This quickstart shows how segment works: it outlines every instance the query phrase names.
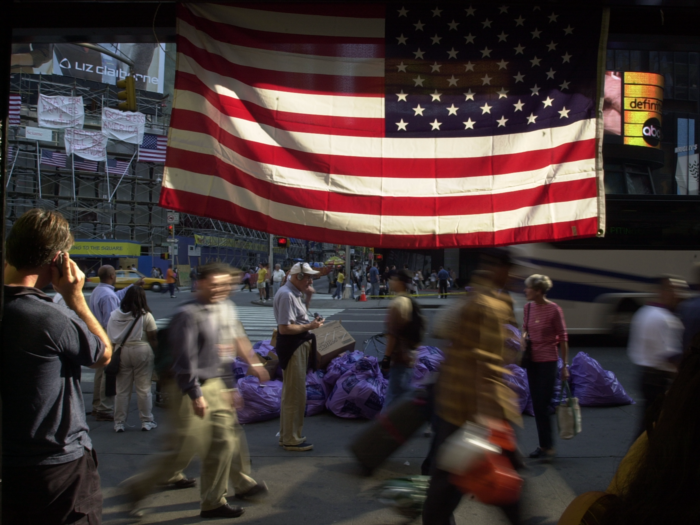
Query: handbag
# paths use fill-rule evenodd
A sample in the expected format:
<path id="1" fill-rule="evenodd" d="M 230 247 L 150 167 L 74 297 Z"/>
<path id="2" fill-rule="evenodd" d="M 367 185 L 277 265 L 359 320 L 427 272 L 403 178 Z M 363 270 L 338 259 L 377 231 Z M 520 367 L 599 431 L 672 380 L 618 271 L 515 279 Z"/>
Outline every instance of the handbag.
<path id="1" fill-rule="evenodd" d="M 571 439 L 576 435 L 581 432 L 582 427 L 581 422 L 581 412 L 578 399 L 572 396 L 568 382 L 564 381 L 564 387 L 563 387 L 560 401 L 556 408 L 557 425 L 559 430 L 559 437 L 566 440 Z M 564 397 L 566 392 L 566 400 Z"/>
<path id="2" fill-rule="evenodd" d="M 525 349 L 521 358 L 521 367 L 526 370 L 532 361 L 532 343 L 529 336 L 529 316 L 531 308 L 530 304 L 526 305 L 526 309 L 527 308 L 525 324 L 524 323 L 525 333 Z"/>
<path id="3" fill-rule="evenodd" d="M 120 360 L 122 348 L 133 330 L 136 323 L 141 316 L 139 314 L 134 320 L 117 348 L 113 351 L 111 360 L 104 370 L 105 378 L 105 396 L 110 397 L 116 395 L 116 376 L 118 375 L 120 367 Z"/>

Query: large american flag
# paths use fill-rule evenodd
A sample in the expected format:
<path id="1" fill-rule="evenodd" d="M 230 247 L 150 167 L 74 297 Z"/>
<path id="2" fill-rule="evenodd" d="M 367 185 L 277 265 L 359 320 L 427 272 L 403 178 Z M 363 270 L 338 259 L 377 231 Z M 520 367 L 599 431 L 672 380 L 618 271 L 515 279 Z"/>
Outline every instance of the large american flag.
<path id="1" fill-rule="evenodd" d="M 91 172 L 96 173 L 98 170 L 98 162 L 93 160 L 87 160 L 77 155 L 73 155 L 73 167 L 75 170 Z"/>
<path id="2" fill-rule="evenodd" d="M 67 163 L 67 158 L 66 154 L 53 151 L 49 150 L 41 149 L 41 159 L 40 163 L 44 165 L 52 166 L 60 168 L 65 168 Z"/>
<path id="3" fill-rule="evenodd" d="M 560 6 L 448 6 L 321 4 L 291 4 L 230 6 L 207 4 L 180 4 L 178 14 L 178 66 L 168 154 L 160 202 L 163 207 L 211 217 L 278 234 L 326 242 L 383 247 L 440 247 L 508 244 L 595 235 L 604 217 L 598 110 L 599 49 L 604 46 L 605 18 L 599 8 L 568 10 Z"/>
<path id="4" fill-rule="evenodd" d="M 167 137 L 165 136 L 145 133 L 142 142 L 139 146 L 138 153 L 138 162 L 145 162 L 164 163 L 166 159 L 167 143 Z"/>

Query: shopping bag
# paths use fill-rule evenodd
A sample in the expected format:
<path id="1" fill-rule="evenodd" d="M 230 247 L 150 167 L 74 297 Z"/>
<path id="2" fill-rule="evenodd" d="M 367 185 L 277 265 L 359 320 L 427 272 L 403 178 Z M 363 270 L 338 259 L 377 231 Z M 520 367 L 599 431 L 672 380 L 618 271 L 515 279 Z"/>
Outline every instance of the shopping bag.
<path id="1" fill-rule="evenodd" d="M 571 439 L 576 435 L 581 432 L 581 413 L 578 398 L 572 397 L 568 381 L 564 381 L 564 388 L 562 388 L 560 401 L 556 408 L 557 423 L 559 431 L 559 437 L 562 439 Z"/>

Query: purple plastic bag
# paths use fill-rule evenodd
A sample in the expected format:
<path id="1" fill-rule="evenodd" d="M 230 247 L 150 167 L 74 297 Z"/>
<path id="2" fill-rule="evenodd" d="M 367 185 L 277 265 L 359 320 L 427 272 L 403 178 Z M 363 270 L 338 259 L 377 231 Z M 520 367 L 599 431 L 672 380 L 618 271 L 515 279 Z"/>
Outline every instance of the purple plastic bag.
<path id="1" fill-rule="evenodd" d="M 422 346 L 417 349 L 417 354 L 411 383 L 414 388 L 421 386 L 421 381 L 430 373 L 438 371 L 441 363 L 444 359 L 444 354 L 438 347 Z"/>
<path id="2" fill-rule="evenodd" d="M 319 414 L 326 410 L 326 400 L 328 396 L 328 390 L 323 378 L 326 373 L 322 370 L 318 370 L 316 371 L 308 371 L 306 379 L 306 388 L 307 396 L 305 416 L 311 416 Z"/>
<path id="3" fill-rule="evenodd" d="M 570 367 L 571 383 L 574 396 L 578 398 L 580 406 L 597 406 L 626 405 L 636 403 L 628 395 L 613 372 L 604 370 L 597 361 L 584 352 L 579 352 L 574 358 Z"/>
<path id="4" fill-rule="evenodd" d="M 372 357 L 366 357 L 352 364 L 352 366 L 336 382 L 326 401 L 326 407 L 337 416 L 345 418 L 361 418 L 373 419 L 382 409 L 388 383 L 381 374 L 376 358 Z"/>
<path id="5" fill-rule="evenodd" d="M 505 345 L 510 349 L 518 352 L 521 351 L 521 333 L 519 329 L 509 324 L 504 324 L 506 338 L 505 341 Z"/>
<path id="6" fill-rule="evenodd" d="M 234 376 L 234 380 L 237 382 L 246 376 L 249 367 L 248 363 L 237 357 L 232 364 L 232 371 Z"/>
<path id="7" fill-rule="evenodd" d="M 282 382 L 277 380 L 273 380 L 260 384 L 258 378 L 253 376 L 248 376 L 238 381 L 238 389 L 244 400 L 244 407 L 236 412 L 239 420 L 242 424 L 278 418 L 280 414 L 280 410 L 282 386 Z"/>
<path id="8" fill-rule="evenodd" d="M 264 340 L 256 342 L 253 346 L 253 350 L 259 355 L 266 358 L 270 351 L 277 353 L 275 349 L 271 344 L 271 340 Z M 276 368 L 274 375 L 271 379 L 278 378 L 276 379 L 283 380 L 283 372 L 279 364 Z"/>
<path id="9" fill-rule="evenodd" d="M 327 368 L 326 373 L 323 379 L 329 389 L 332 389 L 338 379 L 350 369 L 353 365 L 355 363 L 364 357 L 364 353 L 356 350 L 351 352 L 350 352 L 333 359 Z"/>
<path id="10" fill-rule="evenodd" d="M 504 374 L 503 377 L 508 386 L 515 392 L 518 397 L 520 412 L 525 413 L 534 417 L 534 411 L 531 398 L 526 370 L 514 364 L 511 364 L 504 367 L 511 371 L 512 375 Z"/>

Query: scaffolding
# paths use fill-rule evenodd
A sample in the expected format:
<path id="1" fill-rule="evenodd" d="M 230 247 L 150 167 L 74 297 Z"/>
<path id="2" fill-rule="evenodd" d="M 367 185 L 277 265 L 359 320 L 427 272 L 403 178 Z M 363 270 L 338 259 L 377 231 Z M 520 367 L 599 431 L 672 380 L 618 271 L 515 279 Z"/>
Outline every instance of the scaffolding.
<path id="1" fill-rule="evenodd" d="M 163 164 L 137 161 L 137 145 L 109 140 L 106 156 L 128 163 L 128 168 L 119 174 L 108 171 L 105 162 L 96 163 L 88 169 L 77 169 L 71 157 L 66 157 L 64 166 L 48 165 L 42 157 L 43 150 L 57 155 L 59 165 L 65 152 L 63 130 L 51 130 L 52 141 L 37 141 L 26 137 L 26 127 L 37 126 L 37 105 L 39 94 L 50 96 L 82 96 L 85 109 L 85 129 L 101 129 L 102 107 L 117 107 L 116 87 L 98 83 L 57 76 L 14 74 L 11 80 L 11 92 L 22 97 L 21 125 L 9 128 L 8 175 L 6 189 L 6 228 L 10 228 L 17 218 L 34 206 L 60 211 L 69 222 L 75 237 L 81 239 L 116 239 L 136 241 L 142 245 L 142 254 L 157 255 L 167 251 L 167 211 L 158 205 L 163 172 Z M 233 239 L 268 246 L 269 234 L 217 220 L 181 213 L 179 224 L 174 226 L 176 236 L 191 237 L 197 235 Z M 146 133 L 166 135 L 170 119 L 167 96 L 139 91 L 138 110 L 146 115 Z M 239 266 L 249 265 L 261 259 L 260 253 L 225 249 L 218 255 L 220 260 Z M 293 239 L 287 253 L 288 258 L 306 257 L 305 242 Z"/>

